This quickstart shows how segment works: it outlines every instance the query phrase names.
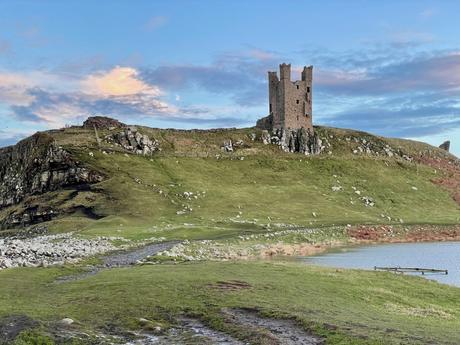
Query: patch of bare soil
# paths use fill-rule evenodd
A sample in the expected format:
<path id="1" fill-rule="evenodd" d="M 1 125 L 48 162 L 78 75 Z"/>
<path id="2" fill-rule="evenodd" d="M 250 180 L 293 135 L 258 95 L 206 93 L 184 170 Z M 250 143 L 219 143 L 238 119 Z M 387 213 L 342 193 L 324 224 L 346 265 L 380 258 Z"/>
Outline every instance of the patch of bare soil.
<path id="1" fill-rule="evenodd" d="M 353 239 L 359 242 L 418 242 L 441 241 L 449 241 L 460 240 L 460 223 L 459 225 L 441 226 L 434 225 L 412 226 L 408 229 L 409 231 L 402 232 L 400 227 L 396 227 L 389 225 L 376 225 L 372 226 L 368 225 L 363 225 L 352 227 L 348 230 L 348 235 Z"/>
<path id="2" fill-rule="evenodd" d="M 256 341 L 258 343 L 270 345 L 313 345 L 324 344 L 324 340 L 311 334 L 297 324 L 294 320 L 267 318 L 261 316 L 257 311 L 248 309 L 225 309 L 223 312 L 228 322 L 229 322 L 254 331 L 258 334 Z"/>
<path id="3" fill-rule="evenodd" d="M 261 254 L 263 257 L 284 256 L 306 256 L 315 255 L 325 251 L 333 245 L 331 244 L 326 245 L 320 244 L 307 244 L 303 243 L 297 244 L 289 244 L 279 243 L 270 246 L 270 247 L 262 251 Z"/>
<path id="4" fill-rule="evenodd" d="M 139 335 L 138 339 L 126 343 L 123 345 L 168 345 L 172 344 L 179 345 L 246 345 L 242 342 L 225 333 L 214 330 L 206 326 L 200 320 L 189 318 L 181 318 L 179 321 L 179 325 L 169 330 L 164 334 L 160 335 L 149 335 L 145 334 Z"/>
<path id="5" fill-rule="evenodd" d="M 219 281 L 213 284 L 209 284 L 208 287 L 214 289 L 225 291 L 232 291 L 246 289 L 251 288 L 250 284 L 246 282 L 237 280 L 230 280 L 228 281 Z"/>

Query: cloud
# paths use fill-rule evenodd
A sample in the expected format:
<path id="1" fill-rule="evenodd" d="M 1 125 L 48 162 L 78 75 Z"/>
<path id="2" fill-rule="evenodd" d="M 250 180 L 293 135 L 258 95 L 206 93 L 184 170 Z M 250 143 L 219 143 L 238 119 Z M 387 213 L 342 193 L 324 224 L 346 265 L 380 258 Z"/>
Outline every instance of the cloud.
<path id="1" fill-rule="evenodd" d="M 417 46 L 435 41 L 435 36 L 431 33 L 409 30 L 404 31 L 399 31 L 390 33 L 390 43 L 393 47 L 398 48 L 412 47 Z"/>
<path id="2" fill-rule="evenodd" d="M 141 78 L 149 83 L 153 83 L 164 89 L 171 91 L 197 89 L 203 90 L 211 94 L 215 94 L 231 98 L 237 105 L 248 107 L 261 104 L 265 101 L 267 88 L 266 83 L 266 77 L 267 71 L 277 67 L 278 63 L 278 56 L 274 53 L 256 49 L 253 49 L 237 54 L 228 53 L 219 55 L 211 65 L 165 65 L 154 68 L 144 68 L 141 72 Z"/>
<path id="3" fill-rule="evenodd" d="M 316 84 L 326 92 L 347 95 L 385 95 L 404 92 L 430 91 L 435 89 L 447 91 L 454 91 L 460 89 L 460 53 L 455 51 L 438 54 L 424 54 L 407 60 L 374 66 L 364 65 L 365 67 L 361 70 L 328 70 L 327 67 L 319 71 L 316 80 Z"/>
<path id="4" fill-rule="evenodd" d="M 413 137 L 438 134 L 460 126 L 460 109 L 459 105 L 446 99 L 440 102 L 420 104 L 408 102 L 397 107 L 391 100 L 379 104 L 369 105 L 361 107 L 355 106 L 350 109 L 336 113 L 331 117 L 326 119 L 326 123 L 339 127 L 352 128 L 360 128 L 372 132 L 387 136 L 404 137 Z"/>
<path id="5" fill-rule="evenodd" d="M 165 25 L 168 20 L 166 17 L 162 16 L 154 16 L 150 18 L 145 25 L 145 29 L 148 31 L 153 31 L 164 25 Z"/>
<path id="6" fill-rule="evenodd" d="M 85 117 L 96 114 L 103 114 L 136 122 L 153 120 L 177 126 L 232 126 L 253 124 L 256 118 L 263 116 L 267 97 L 266 70 L 277 70 L 279 62 L 288 60 L 275 53 L 251 48 L 245 52 L 220 54 L 211 64 L 163 65 L 152 67 L 134 68 L 130 66 L 118 66 L 93 71 L 81 70 L 79 74 L 60 71 L 0 72 L 0 100 L 9 106 L 10 113 L 21 121 L 41 123 L 53 127 L 82 121 Z M 455 50 L 424 52 L 388 45 L 373 47 L 365 51 L 334 52 L 325 50 L 312 52 L 305 59 L 304 52 L 300 52 L 300 61 L 312 61 L 315 65 L 314 73 L 315 95 L 315 118 L 317 122 L 342 127 L 352 127 L 385 135 L 411 137 L 444 132 L 451 128 L 460 127 L 460 52 Z M 300 65 L 293 64 L 293 79 L 299 79 Z"/>
<path id="7" fill-rule="evenodd" d="M 0 130 L 0 148 L 7 146 L 13 145 L 17 142 L 23 138 L 32 134 L 32 132 L 23 131 L 5 130 Z"/>
<path id="8" fill-rule="evenodd" d="M 135 68 L 117 66 L 109 71 L 90 75 L 82 81 L 82 92 L 103 97 L 115 97 L 130 96 L 138 94 L 143 94 L 157 97 L 161 95 L 161 92 L 159 88 L 153 85 L 148 84 L 138 78 L 138 72 Z"/>
<path id="9" fill-rule="evenodd" d="M 9 106 L 9 113 L 21 121 L 42 123 L 52 127 L 57 127 L 80 120 L 96 113 L 126 116 L 152 116 L 172 114 L 177 113 L 177 108 L 163 99 L 164 94 L 159 87 L 148 83 L 138 78 L 139 73 L 135 68 L 118 66 L 106 71 L 101 71 L 80 77 L 70 76 L 65 73 L 63 74 L 39 71 L 21 72 L 0 72 L 0 100 Z"/>

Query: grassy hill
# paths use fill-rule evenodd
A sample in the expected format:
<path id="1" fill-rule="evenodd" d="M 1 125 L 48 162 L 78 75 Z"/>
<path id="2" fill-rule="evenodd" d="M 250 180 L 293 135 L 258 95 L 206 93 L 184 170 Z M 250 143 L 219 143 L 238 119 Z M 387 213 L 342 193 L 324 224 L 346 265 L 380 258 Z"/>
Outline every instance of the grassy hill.
<path id="1" fill-rule="evenodd" d="M 453 191 L 432 182 L 452 173 L 426 164 L 422 159 L 458 163 L 454 157 L 441 150 L 422 143 L 377 137 L 362 132 L 322 127 L 316 129 L 323 141 L 324 148 L 322 155 L 312 156 L 283 152 L 275 145 L 264 145 L 259 139 L 261 132 L 253 128 L 204 131 L 164 130 L 138 127 L 139 131 L 158 141 L 161 151 L 145 156 L 128 153 L 104 140 L 99 147 L 93 129 L 74 127 L 48 132 L 56 142 L 85 165 L 107 176 L 104 181 L 79 190 L 72 187 L 29 197 L 20 204 L 0 211 L 0 216 L 32 206 L 45 205 L 61 215 L 47 224 L 52 231 L 80 230 L 89 235 L 115 235 L 135 239 L 163 236 L 170 238 L 204 238 L 234 233 L 241 229 L 259 229 L 267 226 L 324 226 L 354 224 L 454 224 L 460 221 L 459 205 L 452 198 Z M 226 139 L 241 143 L 233 152 L 223 152 L 221 146 Z M 115 131 L 104 130 L 98 134 L 101 139 Z M 251 140 L 253 133 L 257 139 Z"/>
<path id="2" fill-rule="evenodd" d="M 44 225 L 52 232 L 74 232 L 76 237 L 114 236 L 136 241 L 188 240 L 166 253 L 152 257 L 146 265 L 111 269 L 76 280 L 58 280 L 81 272 L 100 261 L 91 257 L 79 263 L 47 268 L 12 268 L 0 271 L 0 331 L 7 329 L 15 317 L 31 325 L 17 336 L 13 344 L 101 344 L 113 344 L 109 335 L 153 331 L 158 324 L 163 330 L 177 326 L 177 318 L 186 315 L 200 320 L 212 329 L 223 331 L 249 344 L 278 344 L 267 331 L 229 317 L 227 310 L 249 308 L 269 317 L 286 319 L 322 338 L 326 344 L 457 344 L 460 324 L 459 289 L 416 277 L 397 276 L 389 273 L 321 268 L 286 260 L 229 260 L 236 258 L 253 258 L 263 252 L 302 255 L 327 247 L 359 241 L 412 240 L 460 238 L 460 211 L 459 202 L 460 164 L 456 157 L 424 143 L 379 137 L 363 132 L 323 127 L 315 128 L 324 146 L 321 154 L 313 156 L 284 152 L 276 145 L 262 143 L 262 131 L 253 128 L 185 131 L 138 127 L 139 132 L 148 136 L 161 149 L 151 155 L 134 154 L 106 139 L 121 130 L 99 130 L 97 138 L 93 129 L 73 127 L 39 134 L 35 142 L 52 143 L 72 166 L 104 176 L 101 182 L 68 185 L 45 192 L 28 195 L 17 204 L 0 209 L 0 220 L 33 211 L 54 214 Z M 57 322 L 67 316 L 77 321 L 70 327 L 64 327 Z M 223 142 L 233 142 L 233 152 L 222 151 Z M 48 148 L 32 148 L 30 152 L 44 155 Z M 87 341 L 64 338 L 70 334 L 86 337 Z M 0 234 L 15 233 L 19 228 L 1 230 Z M 25 156 L 35 164 L 41 157 Z M 185 344 L 198 343 L 191 337 Z"/>

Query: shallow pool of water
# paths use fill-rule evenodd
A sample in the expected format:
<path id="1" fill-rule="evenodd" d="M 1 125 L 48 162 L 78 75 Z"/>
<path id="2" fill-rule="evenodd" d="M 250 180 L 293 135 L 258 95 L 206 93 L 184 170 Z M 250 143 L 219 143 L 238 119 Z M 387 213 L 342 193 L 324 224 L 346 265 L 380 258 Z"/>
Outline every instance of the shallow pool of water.
<path id="1" fill-rule="evenodd" d="M 460 242 L 430 242 L 426 243 L 408 243 L 386 244 L 355 247 L 310 257 L 302 257 L 301 259 L 311 264 L 343 268 L 355 268 L 373 270 L 375 266 L 396 267 L 394 266 L 407 267 L 418 267 L 448 270 L 448 275 L 442 274 L 425 274 L 423 277 L 436 280 L 442 283 L 459 286 L 460 288 Z M 419 272 L 418 275 L 422 276 Z"/>

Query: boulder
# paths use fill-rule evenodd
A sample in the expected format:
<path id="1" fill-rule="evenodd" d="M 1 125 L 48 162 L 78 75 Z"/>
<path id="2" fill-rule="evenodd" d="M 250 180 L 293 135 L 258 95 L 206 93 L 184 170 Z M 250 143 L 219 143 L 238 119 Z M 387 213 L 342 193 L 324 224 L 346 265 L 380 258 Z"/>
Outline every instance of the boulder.
<path id="1" fill-rule="evenodd" d="M 228 140 L 224 141 L 221 147 L 222 151 L 227 152 L 233 152 L 233 144 L 231 140 Z"/>
<path id="2" fill-rule="evenodd" d="M 73 324 L 74 322 L 74 320 L 70 318 L 64 318 L 59 321 L 59 323 L 60 325 L 65 326 L 69 326 Z"/>

